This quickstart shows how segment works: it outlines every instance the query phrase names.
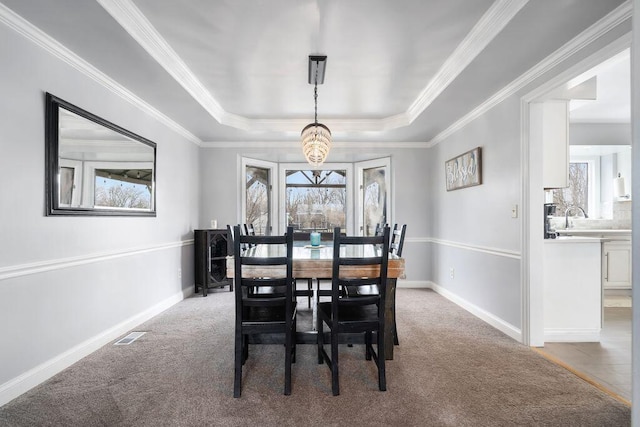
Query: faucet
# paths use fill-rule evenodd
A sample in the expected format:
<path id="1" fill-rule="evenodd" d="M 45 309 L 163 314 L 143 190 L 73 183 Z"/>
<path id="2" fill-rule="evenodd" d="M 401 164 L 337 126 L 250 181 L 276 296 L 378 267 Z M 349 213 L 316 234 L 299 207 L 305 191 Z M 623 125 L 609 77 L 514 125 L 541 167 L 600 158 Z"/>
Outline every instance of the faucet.
<path id="1" fill-rule="evenodd" d="M 565 212 L 565 227 L 566 229 L 570 228 L 568 217 L 570 211 L 574 209 L 577 209 L 581 211 L 585 219 L 589 217 L 588 216 L 585 212 L 584 209 L 579 206 L 571 206 L 567 208 Z"/>

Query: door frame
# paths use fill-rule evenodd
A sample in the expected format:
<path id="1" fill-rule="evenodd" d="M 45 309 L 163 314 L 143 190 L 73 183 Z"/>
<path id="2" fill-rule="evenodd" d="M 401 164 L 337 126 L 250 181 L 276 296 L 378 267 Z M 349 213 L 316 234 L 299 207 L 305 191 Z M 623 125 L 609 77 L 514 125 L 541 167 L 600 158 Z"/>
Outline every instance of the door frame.
<path id="1" fill-rule="evenodd" d="M 544 194 L 542 176 L 542 142 L 536 135 L 536 130 L 530 126 L 530 104 L 542 99 L 555 89 L 617 54 L 631 47 L 632 32 L 629 32 L 525 95 L 521 99 L 521 173 L 522 197 L 521 254 L 522 324 L 522 342 L 527 345 L 538 347 L 544 346 L 543 290 L 543 214 Z"/>

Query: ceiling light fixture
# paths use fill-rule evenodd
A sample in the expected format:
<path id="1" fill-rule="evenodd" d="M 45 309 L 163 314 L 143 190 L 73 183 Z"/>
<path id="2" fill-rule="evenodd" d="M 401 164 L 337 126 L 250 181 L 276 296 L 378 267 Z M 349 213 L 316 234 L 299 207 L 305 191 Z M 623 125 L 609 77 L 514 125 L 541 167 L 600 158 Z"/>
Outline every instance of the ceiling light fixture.
<path id="1" fill-rule="evenodd" d="M 327 57 L 310 55 L 309 58 L 309 67 L 308 84 L 314 84 L 314 102 L 315 106 L 314 115 L 314 122 L 305 126 L 301 133 L 301 137 L 303 152 L 308 163 L 317 168 L 325 161 L 331 147 L 331 132 L 328 127 L 322 124 L 317 122 L 317 84 L 323 84 Z"/>

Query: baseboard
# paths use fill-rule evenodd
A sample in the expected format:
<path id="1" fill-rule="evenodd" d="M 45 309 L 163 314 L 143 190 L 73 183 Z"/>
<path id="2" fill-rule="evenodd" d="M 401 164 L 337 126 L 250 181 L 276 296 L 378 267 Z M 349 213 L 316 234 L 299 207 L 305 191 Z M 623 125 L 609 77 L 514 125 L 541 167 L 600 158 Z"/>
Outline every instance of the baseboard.
<path id="1" fill-rule="evenodd" d="M 0 385 L 0 406 L 2 406 L 80 360 L 105 345 L 144 322 L 184 299 L 193 293 L 193 287 L 188 287 L 142 312 L 87 340 L 75 346 L 61 354 Z"/>
<path id="2" fill-rule="evenodd" d="M 396 283 L 396 288 L 420 288 L 427 289 L 431 288 L 431 282 L 427 281 L 410 281 L 402 279 L 398 279 Z"/>
<path id="3" fill-rule="evenodd" d="M 522 343 L 522 333 L 520 329 L 508 323 L 489 312 L 480 308 L 446 289 L 430 281 L 430 288 L 436 292 L 467 311 L 517 341 Z"/>
<path id="4" fill-rule="evenodd" d="M 544 342 L 600 342 L 600 329 L 544 329 Z"/>

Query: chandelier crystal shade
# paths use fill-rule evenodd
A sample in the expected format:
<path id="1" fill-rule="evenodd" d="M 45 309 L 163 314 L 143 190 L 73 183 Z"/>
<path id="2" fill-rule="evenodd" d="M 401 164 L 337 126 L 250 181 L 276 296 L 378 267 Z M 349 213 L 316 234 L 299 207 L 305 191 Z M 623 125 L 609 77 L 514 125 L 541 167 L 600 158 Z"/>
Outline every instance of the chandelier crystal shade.
<path id="1" fill-rule="evenodd" d="M 322 124 L 317 122 L 317 87 L 318 83 L 322 84 L 324 77 L 324 71 L 326 64 L 326 56 L 309 56 L 309 83 L 314 83 L 314 101 L 315 107 L 314 122 L 304 127 L 301 133 L 301 137 L 303 152 L 308 163 L 316 167 L 325 162 L 331 147 L 331 132 L 328 127 Z"/>

